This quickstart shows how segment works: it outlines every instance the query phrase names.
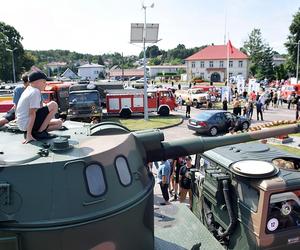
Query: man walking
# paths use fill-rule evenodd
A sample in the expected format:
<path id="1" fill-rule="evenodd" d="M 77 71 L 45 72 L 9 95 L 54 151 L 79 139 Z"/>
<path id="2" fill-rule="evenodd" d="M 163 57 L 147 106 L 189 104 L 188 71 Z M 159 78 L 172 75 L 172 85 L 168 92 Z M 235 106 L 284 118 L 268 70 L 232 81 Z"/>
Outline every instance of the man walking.
<path id="1" fill-rule="evenodd" d="M 171 170 L 170 162 L 168 160 L 164 160 L 160 166 L 159 166 L 157 178 L 158 178 L 158 182 L 160 186 L 162 193 L 163 199 L 164 197 L 164 202 L 160 203 L 161 206 L 170 204 L 169 201 L 169 195 L 168 190 L 170 178 Z"/>
<path id="2" fill-rule="evenodd" d="M 263 121 L 263 112 L 262 111 L 263 105 L 259 99 L 256 103 L 257 118 L 258 121 L 259 119 L 259 113 L 261 117 L 261 121 Z"/>

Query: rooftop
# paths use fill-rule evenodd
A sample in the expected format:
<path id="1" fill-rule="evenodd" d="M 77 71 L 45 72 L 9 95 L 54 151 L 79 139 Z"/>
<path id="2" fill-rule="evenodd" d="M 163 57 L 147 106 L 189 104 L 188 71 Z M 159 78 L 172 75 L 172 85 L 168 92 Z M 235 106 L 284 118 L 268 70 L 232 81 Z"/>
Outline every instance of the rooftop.
<path id="1" fill-rule="evenodd" d="M 185 59 L 187 61 L 209 60 L 217 60 L 221 59 L 222 60 L 226 60 L 227 58 L 227 45 L 211 45 L 201 50 L 196 53 Z M 232 46 L 232 54 L 230 50 L 229 57 L 231 59 L 248 59 L 248 56 L 236 48 Z"/>

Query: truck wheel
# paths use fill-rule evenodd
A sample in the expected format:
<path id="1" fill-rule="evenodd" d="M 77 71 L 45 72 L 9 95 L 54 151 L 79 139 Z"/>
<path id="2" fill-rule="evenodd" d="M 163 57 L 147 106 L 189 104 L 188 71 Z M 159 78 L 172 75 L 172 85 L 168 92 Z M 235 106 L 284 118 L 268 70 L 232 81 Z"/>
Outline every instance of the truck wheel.
<path id="1" fill-rule="evenodd" d="M 120 117 L 123 118 L 130 118 L 131 116 L 131 111 L 128 109 L 123 109 L 120 113 Z"/>
<path id="2" fill-rule="evenodd" d="M 161 107 L 159 110 L 158 114 L 161 116 L 168 116 L 169 114 L 169 109 L 166 107 Z"/>

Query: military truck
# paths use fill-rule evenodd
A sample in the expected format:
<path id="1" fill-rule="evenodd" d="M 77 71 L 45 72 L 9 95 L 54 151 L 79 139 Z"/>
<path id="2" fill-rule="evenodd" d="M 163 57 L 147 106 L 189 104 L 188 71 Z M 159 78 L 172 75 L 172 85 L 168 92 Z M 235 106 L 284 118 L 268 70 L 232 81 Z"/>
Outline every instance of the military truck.
<path id="1" fill-rule="evenodd" d="M 82 121 L 82 120 L 90 122 L 100 122 L 102 118 L 102 110 L 101 105 L 100 94 L 98 90 L 96 90 L 96 86 L 90 83 L 88 84 L 79 84 L 70 86 L 69 93 L 69 108 L 67 114 L 67 118 L 71 120 L 78 120 Z"/>
<path id="2" fill-rule="evenodd" d="M 188 224 L 184 232 L 171 233 L 170 231 L 189 217 L 191 223 L 198 220 L 186 212 L 182 214 L 177 206 L 173 206 L 170 215 L 154 212 L 153 195 L 154 177 L 147 167 L 149 162 L 173 158 L 190 154 L 201 153 L 214 148 L 286 134 L 299 132 L 299 125 L 295 124 L 279 128 L 214 138 L 197 137 L 164 142 L 163 133 L 157 129 L 133 132 L 120 125 L 113 123 L 100 123 L 95 125 L 66 121 L 64 130 L 51 132 L 51 138 L 22 145 L 25 135 L 10 124 L 0 128 L 0 250 L 121 250 L 136 249 L 151 250 L 155 249 L 220 249 L 220 244 L 212 237 L 195 224 Z M 231 168 L 212 169 L 210 180 L 204 181 L 207 200 L 211 201 L 210 212 L 222 216 L 224 221 L 214 219 L 221 226 L 220 234 L 224 242 L 237 229 L 241 237 L 230 238 L 228 246 L 240 245 L 246 250 L 258 243 L 258 247 L 268 247 L 285 240 L 287 249 L 300 247 L 298 227 L 288 221 L 289 217 L 295 218 L 294 207 L 298 204 L 299 174 L 296 170 L 282 170 L 270 162 L 253 172 L 251 168 L 254 164 L 244 166 L 231 164 L 230 159 L 223 162 L 215 155 L 219 165 L 230 164 Z M 164 233 L 157 235 L 154 230 L 154 216 L 168 223 L 160 226 Z M 194 230 L 197 241 L 190 247 L 185 247 L 189 242 L 184 234 L 189 234 Z M 200 198 L 194 202 L 194 210 L 201 208 Z M 238 188 L 235 192 L 242 193 L 239 197 L 232 195 L 234 184 Z M 239 179 L 244 179 L 246 187 L 238 187 Z M 238 152 L 238 148 L 231 146 L 231 156 Z M 206 220 L 207 225 L 215 232 L 210 221 Z M 235 222 L 242 215 L 240 226 Z M 290 156 L 280 156 L 288 161 Z M 272 151 L 273 157 L 278 157 L 277 153 Z M 283 225 L 291 225 L 287 231 Z M 297 224 L 297 218 L 290 222 Z M 174 218 L 179 212 L 179 219 Z M 274 218 L 278 220 L 277 228 Z M 292 158 L 293 162 L 297 163 L 296 159 Z M 201 193 L 200 185 L 197 190 Z M 165 247 L 168 242 L 170 247 Z"/>
<path id="3" fill-rule="evenodd" d="M 199 219 L 216 238 L 228 249 L 300 249 L 300 243 L 299 231 L 300 225 L 300 157 L 288 153 L 268 144 L 256 143 L 246 143 L 216 148 L 197 155 L 197 171 L 193 171 L 193 211 Z"/>

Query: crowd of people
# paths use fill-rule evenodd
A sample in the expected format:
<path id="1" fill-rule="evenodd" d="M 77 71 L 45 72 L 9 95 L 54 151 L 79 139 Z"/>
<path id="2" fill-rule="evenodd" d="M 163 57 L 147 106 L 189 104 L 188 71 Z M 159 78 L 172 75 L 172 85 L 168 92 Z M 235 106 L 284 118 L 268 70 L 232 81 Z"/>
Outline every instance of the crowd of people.
<path id="1" fill-rule="evenodd" d="M 179 157 L 175 159 L 170 159 L 160 162 L 160 164 L 156 162 L 152 163 L 152 162 L 148 163 L 151 170 L 153 169 L 153 165 L 155 165 L 157 174 L 157 181 L 160 186 L 162 194 L 164 201 L 159 204 L 161 205 L 166 205 L 170 204 L 170 202 L 179 200 L 182 204 L 185 201 L 188 194 L 189 200 L 189 205 L 191 209 L 192 203 L 191 180 L 191 174 L 190 170 L 194 167 L 192 164 L 192 159 L 190 155 L 185 157 Z M 172 199 L 169 199 L 171 195 Z"/>
<path id="2" fill-rule="evenodd" d="M 60 119 L 55 119 L 55 115 L 58 111 L 58 106 L 56 102 L 52 101 L 43 105 L 41 91 L 45 90 L 47 77 L 42 71 L 34 71 L 27 74 L 27 73 L 22 76 L 23 85 L 18 86 L 14 89 L 13 96 L 13 106 L 0 120 L 0 127 L 16 119 L 16 123 L 20 131 L 24 132 L 24 139 L 23 143 L 28 143 L 35 140 L 50 138 L 53 136 L 47 132 L 60 129 L 62 126 L 63 121 Z"/>
<path id="3" fill-rule="evenodd" d="M 270 105 L 274 108 L 278 108 L 283 105 L 283 98 L 280 90 L 276 91 L 271 90 L 267 91 L 261 93 L 253 91 L 249 93 L 246 91 L 243 92 L 242 96 L 236 95 L 233 101 L 233 113 L 237 115 L 242 115 L 252 119 L 254 107 L 256 108 L 257 120 L 263 120 L 263 112 L 269 109 Z M 296 94 L 290 94 L 287 98 L 286 102 L 287 102 L 287 109 L 295 108 L 296 112 L 296 120 L 299 119 L 300 99 L 297 100 Z M 223 102 L 223 109 L 227 111 L 227 101 L 226 98 Z"/>

